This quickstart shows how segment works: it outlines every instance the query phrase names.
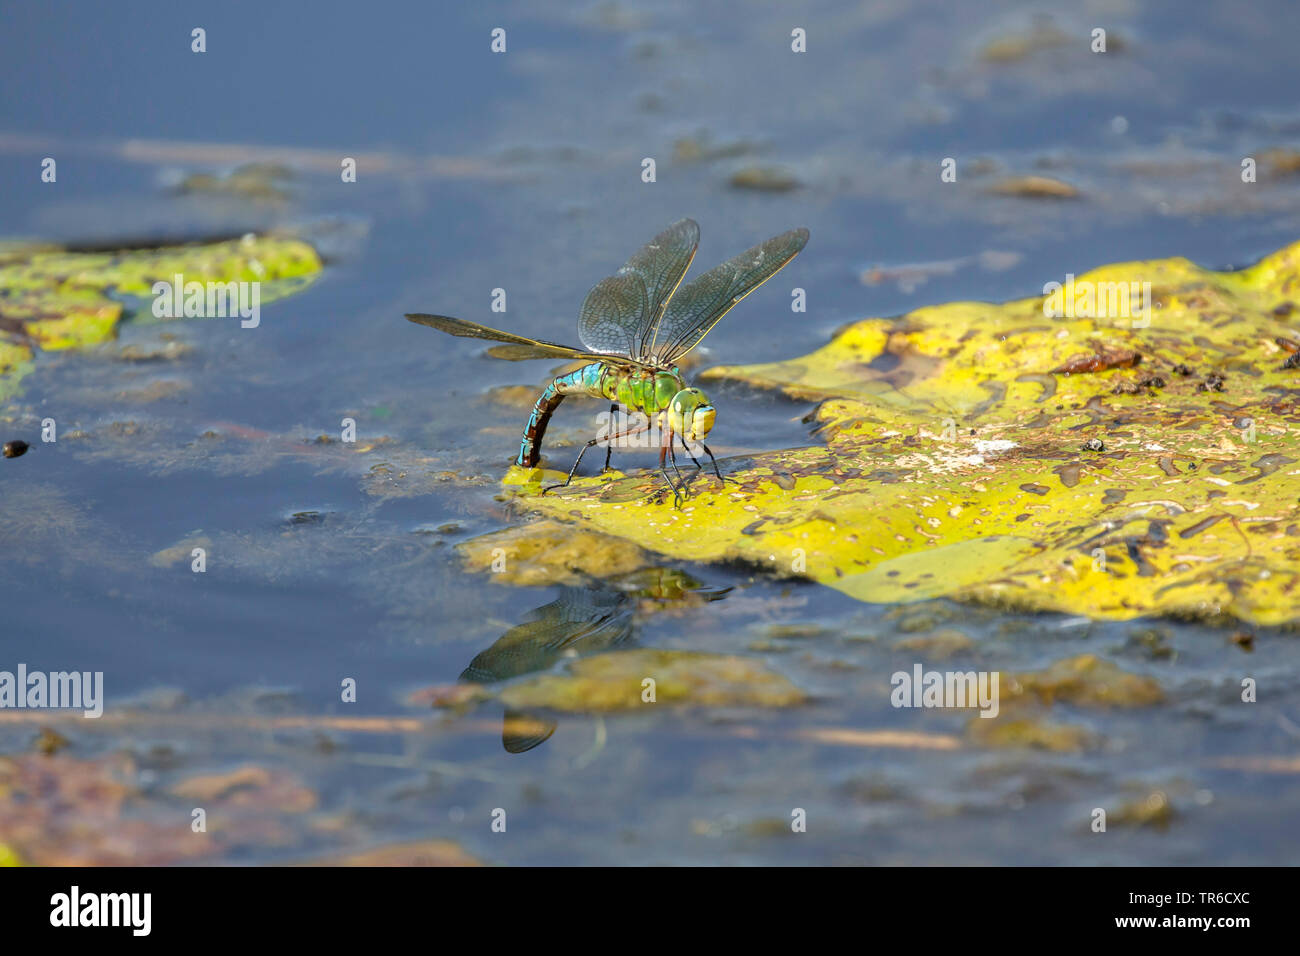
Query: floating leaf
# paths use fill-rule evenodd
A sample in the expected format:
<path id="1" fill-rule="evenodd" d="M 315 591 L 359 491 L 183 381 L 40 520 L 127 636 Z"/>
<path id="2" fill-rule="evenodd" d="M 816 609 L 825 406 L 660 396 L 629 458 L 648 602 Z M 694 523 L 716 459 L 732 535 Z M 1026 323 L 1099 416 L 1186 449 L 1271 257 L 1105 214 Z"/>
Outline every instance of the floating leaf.
<path id="1" fill-rule="evenodd" d="M 867 319 L 843 329 L 826 347 L 796 360 L 705 372 L 821 402 L 810 418 L 822 443 L 721 463 L 732 483 L 722 486 L 709 473 L 695 474 L 681 511 L 653 472 L 619 479 L 585 479 L 541 497 L 514 469 L 509 484 L 530 508 L 621 537 L 651 551 L 700 562 L 739 560 L 824 583 L 865 601 L 892 602 L 948 597 L 1116 620 L 1161 613 L 1213 619 L 1229 615 L 1262 625 L 1300 621 L 1300 485 L 1300 369 L 1286 366 L 1300 287 L 1300 242 L 1238 272 L 1214 273 L 1181 258 L 1105 266 L 1066 283 L 1057 295 L 996 304 L 964 302 L 920 309 L 897 320 Z M 1161 377 L 1130 392 L 1115 387 L 1143 376 Z"/>
<path id="2" fill-rule="evenodd" d="M 989 192 L 999 195 L 1039 199 L 1058 199 L 1075 198 L 1080 195 L 1077 188 L 1061 180 L 1044 176 L 1030 175 L 1005 179 L 991 186 Z"/>
<path id="3" fill-rule="evenodd" d="M 1165 829 L 1175 820 L 1176 814 L 1166 793 L 1156 790 L 1141 798 L 1125 802 L 1109 815 L 1108 824 L 1141 827 L 1149 826 L 1161 830 Z"/>
<path id="4" fill-rule="evenodd" d="M 503 582 L 521 586 L 585 583 L 587 576 L 612 576 L 637 570 L 650 564 L 649 557 L 642 549 L 616 537 L 588 531 L 577 531 L 558 522 L 539 522 L 485 535 L 459 544 L 457 548 L 467 568 L 477 571 L 494 571 L 497 578 Z"/>
<path id="5" fill-rule="evenodd" d="M 46 245 L 9 245 L 0 250 L 0 400 L 14 387 L 14 373 L 32 359 L 29 343 L 46 350 L 87 347 L 111 339 L 124 313 L 123 297 L 151 298 L 155 281 L 173 282 L 178 274 L 188 283 L 260 282 L 260 305 L 304 288 L 321 269 L 321 262 L 311 245 L 293 238 L 249 235 L 239 239 L 211 243 L 98 252 L 79 252 Z M 144 309 L 143 315 L 152 320 L 152 312 Z M 5 340 L 6 334 L 24 341 Z"/>
<path id="6" fill-rule="evenodd" d="M 4 400 L 16 391 L 19 383 L 30 370 L 33 357 L 32 349 L 23 344 L 6 341 L 0 336 L 0 401 Z"/>
<path id="7" fill-rule="evenodd" d="M 1085 729 L 1073 725 L 1052 723 L 1032 717 L 1019 717 L 1012 719 L 988 719 L 978 717 L 971 719 L 968 729 L 973 740 L 981 746 L 1003 748 L 1025 748 L 1040 749 L 1056 752 L 1081 752 L 1095 745 L 1097 739 Z"/>
<path id="8" fill-rule="evenodd" d="M 504 688 L 499 697 L 510 708 L 545 708 L 570 712 L 610 712 L 673 704 L 701 707 L 751 706 L 764 707 L 787 707 L 804 703 L 807 696 L 786 678 L 773 672 L 754 659 L 680 651 L 638 649 L 597 655 L 573 661 L 566 673 L 541 675 Z M 655 681 L 655 704 L 643 702 L 642 696 L 647 677 Z"/>
<path id="9" fill-rule="evenodd" d="M 1153 678 L 1127 673 L 1113 663 L 1089 653 L 1055 662 L 1044 672 L 1023 674 L 1010 677 L 1003 688 L 1004 695 L 1011 700 L 1021 696 L 1035 697 L 1047 704 L 1059 700 L 1081 706 L 1102 707 L 1143 707 L 1161 702 L 1165 697 L 1159 683 Z"/>
<path id="10" fill-rule="evenodd" d="M 931 660 L 940 660 L 970 651 L 975 648 L 975 641 L 958 629 L 942 629 L 926 634 L 921 634 L 902 639 L 894 644 L 894 650 L 916 652 Z"/>

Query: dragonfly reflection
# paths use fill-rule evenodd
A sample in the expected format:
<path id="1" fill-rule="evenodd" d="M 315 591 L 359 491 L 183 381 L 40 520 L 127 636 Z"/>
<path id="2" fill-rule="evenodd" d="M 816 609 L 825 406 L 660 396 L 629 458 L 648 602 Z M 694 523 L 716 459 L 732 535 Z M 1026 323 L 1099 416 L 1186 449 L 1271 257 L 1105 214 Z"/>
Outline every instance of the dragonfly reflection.
<path id="1" fill-rule="evenodd" d="M 548 669 L 561 659 L 596 654 L 633 644 L 638 624 L 646 616 L 673 607 L 684 607 L 720 599 L 732 589 L 708 587 L 680 570 L 660 568 L 635 572 L 603 581 L 593 579 L 587 586 L 561 586 L 559 598 L 530 612 L 522 623 L 510 629 L 491 646 L 477 655 L 459 677 L 462 682 L 491 684 Z M 547 717 L 511 709 L 506 710 L 501 738 L 506 752 L 523 754 L 552 736 L 557 724 Z"/>

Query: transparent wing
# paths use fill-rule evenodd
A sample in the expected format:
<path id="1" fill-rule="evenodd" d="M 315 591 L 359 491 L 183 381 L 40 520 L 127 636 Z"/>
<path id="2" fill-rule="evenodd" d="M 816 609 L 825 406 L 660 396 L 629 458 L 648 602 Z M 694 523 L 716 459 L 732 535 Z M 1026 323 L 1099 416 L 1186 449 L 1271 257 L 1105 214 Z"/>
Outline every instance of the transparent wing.
<path id="1" fill-rule="evenodd" d="M 600 361 L 616 364 L 641 365 L 634 360 L 595 353 L 494 329 L 466 320 L 446 316 L 416 313 L 406 315 L 407 320 L 458 336 L 488 340 L 507 344 L 491 348 L 488 353 L 496 357 L 514 361 L 543 358 L 557 358 L 569 360 Z"/>
<path id="2" fill-rule="evenodd" d="M 604 278 L 589 291 L 581 308 L 578 325 L 579 338 L 588 349 L 598 353 L 625 356 L 637 356 L 636 334 L 649 308 L 646 288 L 641 278 L 635 274 L 621 275 Z"/>
<path id="3" fill-rule="evenodd" d="M 798 228 L 773 237 L 701 275 L 685 285 L 672 297 L 663 316 L 654 332 L 647 354 L 660 364 L 671 365 L 692 349 L 733 306 L 777 272 L 803 249 L 809 237 L 808 229 Z"/>
<path id="4" fill-rule="evenodd" d="M 579 337 L 585 347 L 597 352 L 626 355 L 644 361 L 649 359 L 649 341 L 655 327 L 693 259 L 699 242 L 699 226 L 692 219 L 681 219 L 659 234 L 634 254 L 615 275 L 603 280 L 589 292 L 580 314 Z"/>

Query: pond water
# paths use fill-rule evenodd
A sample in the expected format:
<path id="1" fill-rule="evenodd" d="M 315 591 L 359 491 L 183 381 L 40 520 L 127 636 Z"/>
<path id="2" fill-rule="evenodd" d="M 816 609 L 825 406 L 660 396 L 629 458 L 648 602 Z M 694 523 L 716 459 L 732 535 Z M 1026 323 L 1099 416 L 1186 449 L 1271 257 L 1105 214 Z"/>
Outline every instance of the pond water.
<path id="1" fill-rule="evenodd" d="M 467 562 L 456 546 L 530 519 L 500 491 L 531 401 L 555 366 L 488 359 L 481 344 L 410 325 L 403 312 L 440 312 L 569 343 L 585 291 L 669 222 L 690 215 L 703 229 L 697 272 L 789 227 L 810 228 L 806 251 L 716 327 L 698 366 L 771 361 L 809 353 L 846 322 L 954 300 L 1019 298 L 1102 263 L 1180 255 L 1217 270 L 1242 266 L 1300 236 L 1300 180 L 1233 191 L 1240 157 L 1300 143 L 1289 3 L 1237 5 L 1136 2 L 1068 4 L 826 3 L 745 6 L 744 16 L 700 4 L 369 3 L 363 11 L 262 3 L 146 13 L 83 2 L 5 9 L 0 37 L 0 219 L 5 237 L 103 245 L 290 230 L 318 244 L 327 266 L 305 291 L 264 305 L 256 330 L 229 319 L 153 321 L 146 307 L 97 349 L 45 352 L 0 410 L 4 435 L 35 446 L 0 468 L 0 669 L 103 671 L 105 718 L 0 711 L 0 756 L 29 755 L 42 727 L 58 732 L 60 774 L 110 772 L 132 796 L 84 833 L 49 807 L 47 849 L 13 848 L 35 860 L 253 862 L 324 860 L 391 845 L 447 840 L 484 863 L 1280 864 L 1293 862 L 1300 823 L 1300 666 L 1293 632 L 1156 620 L 1101 623 L 938 602 L 886 607 L 746 568 L 664 560 L 640 573 L 516 585 Z M 523 714 L 548 740 L 515 754 L 502 745 L 503 703 L 493 700 L 461 713 L 430 710 L 425 689 L 566 670 L 577 656 L 634 649 L 738 655 L 786 678 L 811 698 L 799 707 L 648 708 L 610 715 Z M 889 675 L 914 666 L 1028 673 L 1084 653 L 1159 682 L 1163 703 L 1133 710 L 1056 704 L 1049 720 L 1085 729 L 1095 743 L 1079 752 L 981 745 L 969 736 L 970 712 L 892 708 Z M 736 385 L 710 385 L 719 458 L 815 443 L 806 404 Z M 938 177 L 945 156 L 967 169 L 1056 176 L 1082 190 L 1077 201 L 1008 198 Z M 275 198 L 176 188 L 186 178 L 273 160 L 293 170 Z M 602 407 L 573 400 L 561 407 L 548 437 L 549 465 L 566 469 Z M 791 178 L 790 188 L 739 188 L 731 177 L 743 169 Z M 208 804 L 212 840 L 187 844 L 198 802 Z M 1243 675 L 1269 687 L 1252 708 L 1237 703 Z M 1120 822 L 1098 835 L 1088 824 L 1099 805 Z M 352 418 L 363 454 L 335 440 Z M 1088 50 L 1093 28 L 1108 29 L 1109 52 Z M 807 289 L 807 313 L 789 311 L 791 288 Z M 341 158 L 358 158 L 357 182 L 340 181 Z M 57 183 L 40 182 L 44 156 L 58 159 Z M 39 443 L 44 418 L 58 422 L 59 442 Z M 807 29 L 807 53 L 790 52 L 795 27 Z M 654 453 L 636 452 L 621 467 L 650 467 Z M 191 547 L 202 545 L 207 570 L 191 572 Z M 191 52 L 192 28 L 206 30 L 206 53 Z M 790 832 L 795 808 L 806 811 L 807 832 Z M 506 29 L 506 52 L 489 50 L 496 27 Z M 490 310 L 496 288 L 507 290 L 506 313 Z M 644 158 L 656 159 L 656 182 L 641 181 Z"/>

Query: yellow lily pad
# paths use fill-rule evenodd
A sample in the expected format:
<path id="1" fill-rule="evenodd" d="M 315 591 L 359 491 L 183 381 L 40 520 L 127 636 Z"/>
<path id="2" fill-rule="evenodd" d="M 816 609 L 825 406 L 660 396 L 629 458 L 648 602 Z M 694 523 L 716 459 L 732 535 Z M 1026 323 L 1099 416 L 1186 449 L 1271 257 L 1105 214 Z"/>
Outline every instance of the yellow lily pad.
<path id="1" fill-rule="evenodd" d="M 211 243 L 100 252 L 75 252 L 53 246 L 9 244 L 0 248 L 0 365 L 0 400 L 11 394 L 32 358 L 32 345 L 47 350 L 90 347 L 113 338 L 124 313 L 123 297 L 150 298 L 156 281 L 174 282 L 178 274 L 188 283 L 260 282 L 259 305 L 303 289 L 321 269 L 321 261 L 310 244 L 291 238 L 249 235 L 240 239 Z M 142 314 L 153 320 L 152 311 L 145 309 Z"/>
<path id="2" fill-rule="evenodd" d="M 849 326 L 818 351 L 791 361 L 709 370 L 703 378 L 729 378 L 820 403 L 811 417 L 819 444 L 724 462 L 725 486 L 706 473 L 692 478 L 687 503 L 678 511 L 655 474 L 581 480 L 540 497 L 520 475 L 513 477 L 514 493 L 532 509 L 626 539 L 650 551 L 695 561 L 744 561 L 832 586 L 863 601 L 895 602 L 945 597 L 1118 620 L 1159 613 L 1213 619 L 1230 616 L 1264 626 L 1300 621 L 1300 483 L 1300 359 L 1300 247 L 1298 242 L 1239 272 L 1213 272 L 1180 258 L 1110 265 L 1062 282 L 1060 291 L 1003 304 L 966 302 L 923 308 L 895 320 L 867 319 Z"/>
<path id="3" fill-rule="evenodd" d="M 33 351 L 24 344 L 6 341 L 0 337 L 0 402 L 5 399 L 16 390 L 19 382 L 30 370 L 33 358 Z"/>
<path id="4" fill-rule="evenodd" d="M 681 651 L 638 649 L 596 655 L 575 660 L 564 674 L 544 674 L 505 687 L 499 697 L 511 709 L 544 708 L 569 712 L 617 712 L 668 704 L 701 707 L 753 706 L 760 707 L 790 707 L 806 702 L 806 695 L 788 679 L 750 658 Z M 654 702 L 646 702 L 647 679 L 653 680 Z"/>

